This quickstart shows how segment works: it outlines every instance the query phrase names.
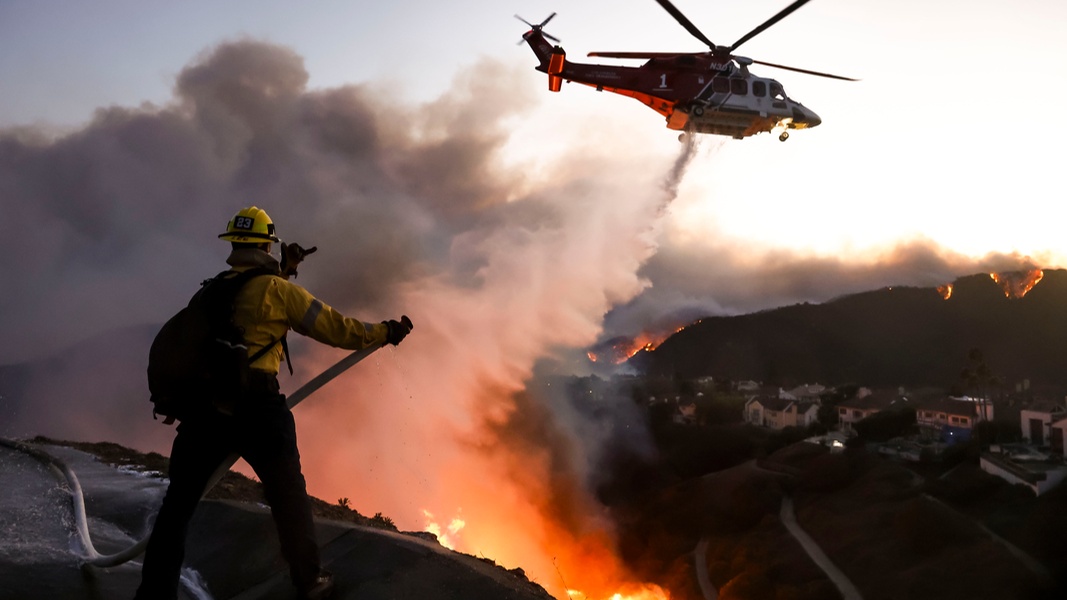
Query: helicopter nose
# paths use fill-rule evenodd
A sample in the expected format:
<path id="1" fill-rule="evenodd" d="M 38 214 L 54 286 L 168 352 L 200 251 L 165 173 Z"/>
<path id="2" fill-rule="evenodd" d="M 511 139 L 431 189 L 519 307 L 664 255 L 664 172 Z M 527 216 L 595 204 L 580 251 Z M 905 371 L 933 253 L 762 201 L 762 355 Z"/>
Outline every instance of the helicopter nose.
<path id="1" fill-rule="evenodd" d="M 795 103 L 792 108 L 793 116 L 793 128 L 798 129 L 810 128 L 817 126 L 821 123 L 821 118 L 811 110 L 805 107 L 799 103 Z"/>
<path id="2" fill-rule="evenodd" d="M 818 126 L 821 122 L 821 118 L 811 110 L 805 107 L 798 102 L 794 102 L 792 106 L 792 122 L 788 127 L 794 129 L 804 129 Z"/>
<path id="3" fill-rule="evenodd" d="M 817 126 L 821 124 L 821 118 L 813 111 L 804 107 L 803 111 L 804 115 L 804 120 L 809 128 Z"/>

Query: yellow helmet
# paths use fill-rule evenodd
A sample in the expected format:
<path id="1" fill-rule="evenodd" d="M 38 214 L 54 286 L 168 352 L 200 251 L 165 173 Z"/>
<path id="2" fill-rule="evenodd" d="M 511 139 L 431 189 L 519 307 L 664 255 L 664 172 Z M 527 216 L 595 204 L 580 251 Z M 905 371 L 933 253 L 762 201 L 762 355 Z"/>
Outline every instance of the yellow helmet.
<path id="1" fill-rule="evenodd" d="M 277 242 L 281 241 L 275 234 L 274 224 L 265 211 L 254 206 L 240 210 L 228 223 L 225 233 L 219 234 L 219 238 L 226 241 L 242 243 L 254 243 Z"/>

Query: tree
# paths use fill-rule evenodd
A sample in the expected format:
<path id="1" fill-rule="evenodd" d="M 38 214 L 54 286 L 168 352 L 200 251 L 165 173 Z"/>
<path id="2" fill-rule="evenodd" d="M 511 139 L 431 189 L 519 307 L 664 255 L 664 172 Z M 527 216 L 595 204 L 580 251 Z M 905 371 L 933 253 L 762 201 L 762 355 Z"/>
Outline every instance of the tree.
<path id="1" fill-rule="evenodd" d="M 968 363 L 961 371 L 960 378 L 970 396 L 978 398 L 981 421 L 989 421 L 987 404 L 990 400 L 990 387 L 1000 387 L 1001 379 L 995 375 L 984 359 L 982 351 L 977 348 L 972 348 L 968 354 Z M 976 436 L 980 445 L 984 441 L 981 435 L 982 430 L 976 429 Z"/>
<path id="2" fill-rule="evenodd" d="M 881 442 L 904 435 L 916 424 L 916 410 L 910 407 L 899 410 L 882 411 L 869 416 L 854 424 L 854 428 L 862 439 L 866 441 Z"/>
<path id="3" fill-rule="evenodd" d="M 831 428 L 839 423 L 839 412 L 835 404 L 828 404 L 824 403 L 819 406 L 817 414 L 818 422 L 822 424 L 827 428 Z"/>

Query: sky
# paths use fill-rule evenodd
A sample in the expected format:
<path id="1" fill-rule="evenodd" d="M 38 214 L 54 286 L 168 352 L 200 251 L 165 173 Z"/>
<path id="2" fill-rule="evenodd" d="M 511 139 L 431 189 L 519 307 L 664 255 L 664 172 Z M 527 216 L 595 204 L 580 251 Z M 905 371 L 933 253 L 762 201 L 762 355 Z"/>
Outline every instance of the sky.
<path id="1" fill-rule="evenodd" d="M 702 161 L 688 179 L 676 221 L 681 235 L 699 236 L 711 226 L 719 236 L 822 253 L 862 250 L 923 236 L 972 256 L 991 251 L 1065 254 L 1057 235 L 1048 193 L 1055 193 L 1056 119 L 1046 107 L 1067 92 L 1065 43 L 1057 33 L 1067 19 L 1067 8 L 1053 2 L 897 2 L 815 0 L 741 47 L 755 58 L 858 77 L 859 83 L 837 82 L 766 68 L 758 72 L 780 79 L 789 93 L 823 116 L 824 125 L 792 143 L 776 145 L 771 134 L 727 146 Z M 703 49 L 652 0 L 578 3 L 462 1 L 448 4 L 401 2 L 371 7 L 356 2 L 232 2 L 226 3 L 34 2 L 4 0 L 1 4 L 0 125 L 52 124 L 77 127 L 102 106 L 169 102 L 175 74 L 192 58 L 219 41 L 247 36 L 289 46 L 305 59 L 312 89 L 370 80 L 391 83 L 399 101 L 425 101 L 439 94 L 457 73 L 469 72 L 480 58 L 489 57 L 517 69 L 534 66 L 528 47 L 515 45 L 525 27 L 513 13 L 536 23 L 554 11 L 561 11 L 548 28 L 577 61 L 592 49 L 697 51 Z M 521 143 L 543 145 L 569 138 L 570 120 L 611 119 L 608 127 L 634 147 L 652 143 L 667 150 L 673 137 L 656 114 L 625 98 L 598 95 L 577 85 L 556 97 L 538 90 L 538 108 L 517 125 L 516 135 L 541 130 L 549 139 Z M 712 41 L 728 44 L 788 3 L 730 1 L 678 2 L 678 6 Z"/>
<path id="2" fill-rule="evenodd" d="M 126 326 L 157 326 L 182 306 L 200 281 L 221 269 L 226 250 L 215 238 L 235 211 L 253 202 L 269 210 L 283 238 L 321 249 L 302 268 L 298 282 L 338 309 L 368 321 L 410 314 L 417 328 L 402 346 L 382 352 L 297 412 L 309 489 L 321 498 L 348 497 L 364 513 L 383 512 L 410 529 L 434 522 L 466 522 L 456 546 L 525 568 L 558 594 L 560 572 L 593 595 L 626 580 L 589 485 L 613 434 L 632 425 L 620 407 L 610 427 L 590 423 L 563 399 L 534 394 L 526 384 L 540 372 L 588 373 L 584 349 L 613 336 L 674 327 L 705 315 L 736 314 L 891 285 L 938 285 L 978 271 L 1065 267 L 1056 101 L 1067 95 L 1067 5 L 1048 2 L 894 2 L 814 0 L 740 48 L 752 58 L 860 78 L 848 83 L 753 66 L 821 116 L 824 123 L 782 142 L 769 133 L 740 141 L 704 135 L 684 145 L 657 114 L 636 102 L 572 84 L 550 94 L 515 13 L 535 23 L 560 10 L 547 28 L 578 62 L 590 51 L 699 51 L 704 48 L 652 0 L 574 3 L 481 1 L 365 3 L 341 2 L 79 2 L 0 0 L 0 247 L 5 291 L 0 297 L 1 365 L 73 351 L 85 368 L 32 384 L 50 399 L 141 380 L 143 369 L 127 369 L 125 347 L 99 354 L 99 340 Z M 676 6 L 715 43 L 730 44 L 788 3 L 678 0 Z M 82 414 L 65 425 L 85 438 L 107 437 L 152 450 L 168 443 L 131 425 Z M 296 340 L 290 390 L 338 358 L 338 353 Z M 641 452 L 647 440 L 638 433 L 626 438 Z M 514 522 L 537 523 L 522 532 L 506 530 Z M 596 554 L 602 569 L 582 569 Z"/>
<path id="3" fill-rule="evenodd" d="M 972 257 L 995 252 L 1017 252 L 1061 263 L 1065 250 L 1056 233 L 1057 214 L 1049 196 L 1056 193 L 1055 117 L 1044 107 L 1067 92 L 1066 44 L 1057 33 L 1067 18 L 1067 8 L 1051 2 L 900 2 L 814 0 L 741 48 L 756 58 L 857 77 L 858 83 L 833 81 L 767 68 L 757 72 L 780 79 L 789 93 L 823 116 L 824 125 L 789 143 L 777 145 L 769 134 L 740 143 L 709 138 L 669 222 L 673 235 L 695 245 L 710 232 L 733 243 L 838 255 L 870 252 L 907 239 L 927 239 Z M 246 36 L 292 47 L 305 61 L 311 89 L 367 81 L 384 83 L 401 103 L 431 100 L 484 57 L 520 70 L 535 65 L 526 45 L 515 45 L 525 28 L 514 13 L 536 23 L 552 12 L 561 11 L 548 28 L 578 61 L 590 50 L 702 50 L 701 45 L 652 0 L 578 3 L 462 1 L 450 4 L 406 2 L 370 7 L 354 2 L 233 2 L 225 3 L 33 2 L 5 0 L 1 3 L 0 126 L 43 124 L 77 128 L 102 106 L 169 103 L 175 75 L 193 58 L 218 42 Z M 667 152 L 674 138 L 657 115 L 633 101 L 572 85 L 556 97 L 538 89 L 534 107 L 515 126 L 515 152 L 521 155 L 576 136 L 588 143 L 620 137 L 625 148 L 654 146 Z M 728 44 L 784 6 L 784 1 L 728 2 L 677 2 L 678 7 L 713 41 Z M 585 131 L 591 120 L 608 119 L 603 131 Z"/>

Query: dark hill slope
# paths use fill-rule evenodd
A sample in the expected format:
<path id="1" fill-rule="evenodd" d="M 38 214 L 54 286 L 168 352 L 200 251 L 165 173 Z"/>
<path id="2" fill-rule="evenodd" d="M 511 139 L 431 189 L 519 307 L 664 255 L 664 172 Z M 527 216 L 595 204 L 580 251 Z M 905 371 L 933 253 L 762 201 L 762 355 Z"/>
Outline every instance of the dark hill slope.
<path id="1" fill-rule="evenodd" d="M 1022 298 L 1009 298 L 988 275 L 980 274 L 957 279 L 951 297 L 945 300 L 935 288 L 893 287 L 846 296 L 819 305 L 802 304 L 741 316 L 707 318 L 673 335 L 653 352 L 640 355 L 638 365 L 651 374 L 761 381 L 781 385 L 808 382 L 836 383 L 849 382 L 880 386 L 950 385 L 958 382 L 971 349 L 980 348 L 989 367 L 1009 384 L 1026 379 L 1044 385 L 1067 386 L 1067 270 L 1048 270 L 1041 281 Z"/>

